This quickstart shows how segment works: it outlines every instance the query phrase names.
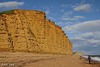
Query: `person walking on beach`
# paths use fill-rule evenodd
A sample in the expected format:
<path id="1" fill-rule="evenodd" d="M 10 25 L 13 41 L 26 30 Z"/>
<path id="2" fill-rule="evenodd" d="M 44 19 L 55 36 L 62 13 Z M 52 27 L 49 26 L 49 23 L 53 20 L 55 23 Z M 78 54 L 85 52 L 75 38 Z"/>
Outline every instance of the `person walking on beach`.
<path id="1" fill-rule="evenodd" d="M 81 60 L 81 55 L 80 58 Z"/>
<path id="2" fill-rule="evenodd" d="M 88 59 L 90 65 L 91 63 L 91 56 L 89 54 Z"/>

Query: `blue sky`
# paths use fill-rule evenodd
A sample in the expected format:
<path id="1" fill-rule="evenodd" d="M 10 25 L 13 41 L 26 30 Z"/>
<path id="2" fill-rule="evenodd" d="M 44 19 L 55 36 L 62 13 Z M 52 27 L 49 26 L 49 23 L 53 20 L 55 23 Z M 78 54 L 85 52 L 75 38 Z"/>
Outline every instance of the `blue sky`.
<path id="1" fill-rule="evenodd" d="M 46 12 L 47 18 L 47 19 L 51 19 L 50 20 L 55 22 L 58 25 L 62 27 L 66 34 L 69 38 L 73 45 L 73 51 L 82 52 L 85 54 L 99 54 L 100 56 L 100 0 L 0 0 L 0 11 L 2 11 L 14 9 L 24 9 L 35 10 L 39 10 L 45 12 Z"/>

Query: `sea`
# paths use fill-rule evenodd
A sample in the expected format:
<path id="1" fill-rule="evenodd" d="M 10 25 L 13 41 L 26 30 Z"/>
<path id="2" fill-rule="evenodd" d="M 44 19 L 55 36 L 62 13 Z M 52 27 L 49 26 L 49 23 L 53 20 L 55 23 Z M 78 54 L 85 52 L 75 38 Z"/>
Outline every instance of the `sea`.
<path id="1" fill-rule="evenodd" d="M 100 62 L 100 55 L 89 55 L 91 56 L 91 60 L 95 61 Z M 82 55 L 84 56 L 80 56 L 85 58 L 88 59 L 88 55 Z"/>

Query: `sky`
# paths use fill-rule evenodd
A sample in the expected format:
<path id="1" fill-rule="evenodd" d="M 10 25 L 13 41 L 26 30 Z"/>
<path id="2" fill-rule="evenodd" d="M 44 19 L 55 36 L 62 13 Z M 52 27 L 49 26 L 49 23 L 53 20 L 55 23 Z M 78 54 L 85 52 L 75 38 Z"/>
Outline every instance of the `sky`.
<path id="1" fill-rule="evenodd" d="M 57 25 L 61 26 L 64 31 L 65 31 L 67 37 L 68 35 L 69 39 L 73 45 L 73 52 L 81 52 L 88 55 L 89 54 L 96 55 L 100 55 L 100 0 L 0 0 L 0 11 L 4 11 L 14 9 L 23 9 L 34 10 L 38 10 L 42 11 L 46 13 L 46 18 L 52 20 L 50 21 L 54 21 Z"/>

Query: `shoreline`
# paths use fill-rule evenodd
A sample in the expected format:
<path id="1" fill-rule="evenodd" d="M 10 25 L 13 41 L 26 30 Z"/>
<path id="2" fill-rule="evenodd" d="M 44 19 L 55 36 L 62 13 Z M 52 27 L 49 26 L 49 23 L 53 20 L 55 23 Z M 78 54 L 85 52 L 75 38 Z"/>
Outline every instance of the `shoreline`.
<path id="1" fill-rule="evenodd" d="M 84 55 L 80 56 L 80 57 L 88 59 L 88 55 L 86 56 L 87 55 Z M 91 60 L 96 62 L 100 62 L 100 61 L 93 59 L 93 57 L 91 57 Z M 87 57 L 84 57 L 85 56 Z"/>
<path id="2" fill-rule="evenodd" d="M 96 67 L 100 67 L 100 62 L 99 61 L 91 60 L 91 64 L 89 64 L 88 59 L 84 57 L 81 56 L 82 61 L 86 61 L 83 63 L 87 63 L 85 64 L 91 66 Z"/>

